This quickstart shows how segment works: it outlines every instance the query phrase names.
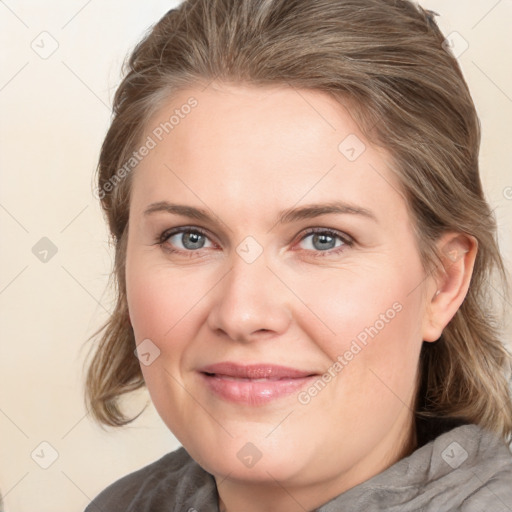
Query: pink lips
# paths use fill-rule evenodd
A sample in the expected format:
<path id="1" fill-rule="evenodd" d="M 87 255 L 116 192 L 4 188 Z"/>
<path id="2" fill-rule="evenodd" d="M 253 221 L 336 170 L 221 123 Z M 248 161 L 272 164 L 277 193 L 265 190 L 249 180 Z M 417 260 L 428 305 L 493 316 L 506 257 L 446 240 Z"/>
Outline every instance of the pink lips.
<path id="1" fill-rule="evenodd" d="M 293 368 L 267 364 L 241 365 L 229 362 L 225 362 L 204 367 L 199 370 L 201 376 L 209 389 L 222 398 L 236 403 L 254 405 L 262 405 L 298 390 L 311 380 L 316 375 L 311 372 L 304 371 Z"/>

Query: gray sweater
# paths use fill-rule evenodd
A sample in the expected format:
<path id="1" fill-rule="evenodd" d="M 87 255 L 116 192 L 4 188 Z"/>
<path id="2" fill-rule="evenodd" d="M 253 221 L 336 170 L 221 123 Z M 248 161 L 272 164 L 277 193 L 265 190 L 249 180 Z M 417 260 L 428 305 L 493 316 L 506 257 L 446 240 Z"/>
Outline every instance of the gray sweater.
<path id="1" fill-rule="evenodd" d="M 378 511 L 395 512 L 444 512 L 451 511 L 474 512 L 512 512 L 512 455 L 506 444 L 499 438 L 475 425 L 465 425 L 454 428 L 425 444 L 381 473 L 341 494 L 319 508 L 316 512 L 374 512 Z M 216 487 L 214 477 L 204 470 L 181 448 L 145 467 L 122 478 L 108 487 L 86 508 L 86 512 L 218 512 Z"/>

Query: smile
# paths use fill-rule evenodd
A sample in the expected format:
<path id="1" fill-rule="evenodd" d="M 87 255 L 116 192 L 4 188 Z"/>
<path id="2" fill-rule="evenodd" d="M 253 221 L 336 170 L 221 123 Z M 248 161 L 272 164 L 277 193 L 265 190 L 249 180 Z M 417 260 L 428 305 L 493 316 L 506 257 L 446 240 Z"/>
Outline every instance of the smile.
<path id="1" fill-rule="evenodd" d="M 200 369 L 200 376 L 210 392 L 225 400 L 236 403 L 255 406 L 263 405 L 296 392 L 309 383 L 318 374 L 311 372 L 287 367 L 265 364 L 240 365 L 235 363 L 227 362 L 208 366 Z"/>

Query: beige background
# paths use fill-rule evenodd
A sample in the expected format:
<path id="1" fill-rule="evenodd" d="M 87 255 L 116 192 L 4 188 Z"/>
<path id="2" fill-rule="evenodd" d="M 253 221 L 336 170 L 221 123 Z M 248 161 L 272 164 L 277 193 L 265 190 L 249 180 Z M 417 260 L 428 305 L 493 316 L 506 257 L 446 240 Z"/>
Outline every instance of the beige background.
<path id="1" fill-rule="evenodd" d="M 2 235 L 0 271 L 1 344 L 0 371 L 0 484 L 8 512 L 80 512 L 106 484 L 150 462 L 178 446 L 151 406 L 131 427 L 106 433 L 87 418 L 82 399 L 82 367 L 87 347 L 84 342 L 103 321 L 113 306 L 106 286 L 113 255 L 97 201 L 92 194 L 94 166 L 110 117 L 109 107 L 119 76 L 121 61 L 147 28 L 176 3 L 161 0 L 122 2 L 118 0 L 26 1 L 6 0 L 0 3 L 0 30 L 2 61 L 0 68 L 1 148 L 0 230 Z M 474 97 L 483 125 L 482 174 L 487 196 L 499 219 L 501 244 L 510 269 L 512 264 L 512 187 L 511 121 L 512 115 L 512 41 L 510 34 L 512 7 L 511 0 L 427 0 L 421 4 L 442 14 L 438 22 L 446 35 L 456 30 L 470 46 L 459 58 Z M 40 261 L 32 251 L 43 236 L 51 240 L 58 252 L 48 253 L 47 262 Z M 144 404 L 148 396 L 141 392 L 134 404 Z M 47 470 L 39 466 L 51 463 L 53 455 L 58 458 Z"/>

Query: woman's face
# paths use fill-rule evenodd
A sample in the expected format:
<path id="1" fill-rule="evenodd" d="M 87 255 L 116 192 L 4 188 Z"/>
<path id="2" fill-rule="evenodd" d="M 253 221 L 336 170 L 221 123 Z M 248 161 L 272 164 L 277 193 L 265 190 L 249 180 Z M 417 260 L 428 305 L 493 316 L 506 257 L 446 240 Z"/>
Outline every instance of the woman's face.
<path id="1" fill-rule="evenodd" d="M 220 479 L 228 474 L 230 481 L 275 482 L 290 490 L 297 486 L 323 487 L 322 496 L 333 496 L 383 470 L 405 454 L 411 430 L 419 352 L 421 348 L 428 290 L 405 202 L 391 171 L 389 154 L 366 141 L 348 112 L 330 97 L 314 90 L 211 85 L 204 90 L 190 89 L 177 94 L 151 119 L 142 143 L 148 148 L 133 176 L 126 269 L 128 303 L 145 381 L 160 416 L 195 460 Z"/>

